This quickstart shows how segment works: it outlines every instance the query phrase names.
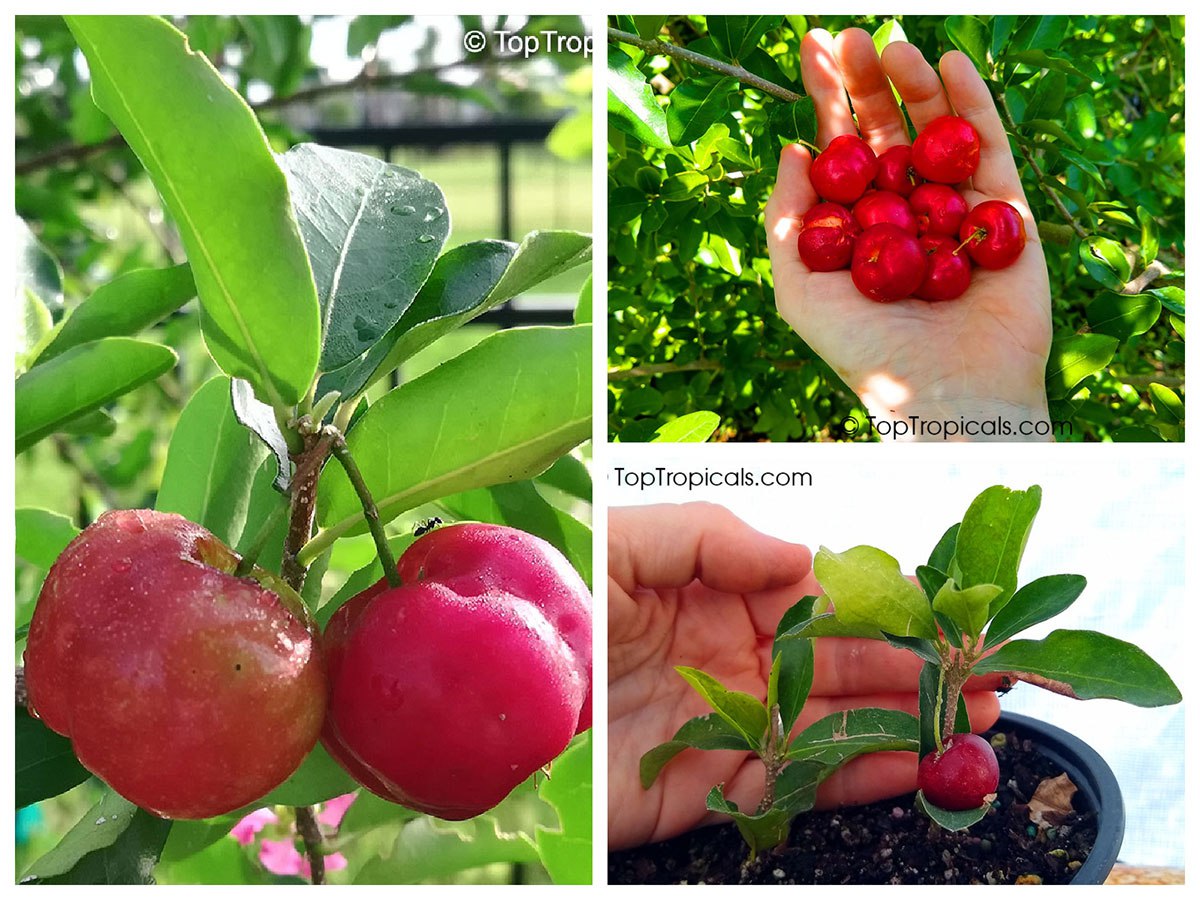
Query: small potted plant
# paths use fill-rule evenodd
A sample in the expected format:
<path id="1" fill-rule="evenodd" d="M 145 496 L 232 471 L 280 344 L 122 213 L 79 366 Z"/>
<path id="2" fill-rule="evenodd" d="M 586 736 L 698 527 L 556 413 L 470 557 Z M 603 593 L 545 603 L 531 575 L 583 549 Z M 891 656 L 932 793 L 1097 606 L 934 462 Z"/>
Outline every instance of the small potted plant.
<path id="1" fill-rule="evenodd" d="M 708 797 L 708 809 L 729 814 L 751 850 L 752 863 L 739 866 L 738 881 L 1012 881 L 1103 881 L 1118 852 L 1124 823 L 1115 778 L 1092 749 L 1058 729 L 1015 716 L 1003 716 L 989 740 L 971 733 L 961 689 L 973 674 L 997 676 L 1005 689 L 1023 681 L 1076 699 L 1113 698 L 1145 707 L 1172 704 L 1182 699 L 1170 676 L 1144 652 L 1130 643 L 1092 631 L 1056 630 L 1041 640 L 1017 639 L 1019 633 L 1062 612 L 1081 595 L 1087 581 L 1080 575 L 1050 575 L 1018 586 L 1019 563 L 1041 499 L 1040 487 L 1019 491 L 995 485 L 977 496 L 960 522 L 946 531 L 913 582 L 902 574 L 898 561 L 880 549 L 860 545 L 838 554 L 822 547 L 813 563 L 824 597 L 805 597 L 784 615 L 774 640 L 774 666 L 766 702 L 724 691 L 704 674 L 685 668 L 680 672 L 710 700 L 717 714 L 688 721 L 672 741 L 648 752 L 642 762 L 643 784 L 648 784 L 667 761 L 684 748 L 749 749 L 764 759 L 768 788 L 759 809 L 749 816 L 726 802 L 718 785 Z M 918 718 L 883 710 L 856 710 L 823 720 L 788 742 L 785 737 L 808 690 L 801 661 L 806 659 L 811 680 L 811 640 L 819 636 L 879 639 L 921 658 Z M 847 810 L 828 814 L 825 830 L 838 829 L 842 845 L 823 843 L 815 813 L 791 821 L 814 806 L 816 783 L 853 755 L 895 749 L 918 753 L 918 791 L 909 810 L 891 800 L 878 805 L 876 819 L 892 834 L 862 862 L 846 855 L 846 843 L 869 846 L 867 822 L 848 824 Z M 886 713 L 890 731 L 842 728 L 835 741 L 825 723 L 834 718 L 866 723 Z M 842 858 L 834 866 L 819 860 L 819 846 Z"/>

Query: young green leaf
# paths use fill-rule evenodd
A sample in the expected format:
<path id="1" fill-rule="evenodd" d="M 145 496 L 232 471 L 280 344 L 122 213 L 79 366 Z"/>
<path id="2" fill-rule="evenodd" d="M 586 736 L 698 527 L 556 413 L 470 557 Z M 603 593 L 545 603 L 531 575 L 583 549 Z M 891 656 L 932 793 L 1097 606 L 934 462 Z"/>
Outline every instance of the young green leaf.
<path id="1" fill-rule="evenodd" d="M 835 553 L 822 546 L 814 562 L 814 573 L 834 605 L 838 622 L 850 627 L 874 628 L 901 636 L 914 636 L 934 639 L 938 635 L 929 601 L 918 587 L 904 577 L 896 560 L 882 550 L 867 546 L 858 546 L 841 553 Z"/>
<path id="2" fill-rule="evenodd" d="M 762 701 L 744 692 L 728 690 L 714 678 L 701 670 L 684 666 L 676 666 L 676 670 L 705 700 L 725 721 L 735 729 L 755 748 L 762 746 L 768 723 L 768 712 Z"/>
<path id="3" fill-rule="evenodd" d="M 959 630 L 977 640 L 988 620 L 989 605 L 1003 590 L 999 585 L 989 584 L 979 584 L 960 590 L 952 581 L 946 580 L 932 600 L 935 612 L 945 615 Z"/>
<path id="4" fill-rule="evenodd" d="M 1068 608 L 1082 592 L 1086 585 L 1086 579 L 1080 575 L 1061 574 L 1038 578 L 1021 587 L 991 622 L 983 648 L 990 649 L 1035 624 L 1049 619 Z"/>
<path id="5" fill-rule="evenodd" d="M 31 508 L 18 508 L 15 512 L 15 545 L 16 556 L 28 563 L 41 569 L 49 569 L 62 551 L 80 532 L 71 520 L 62 514 L 43 509 Z"/>
<path id="6" fill-rule="evenodd" d="M 962 523 L 956 523 L 945 532 L 932 550 L 927 563 L 929 567 L 944 573 L 948 572 L 954 558 L 957 541 L 957 536 Z"/>
<path id="7" fill-rule="evenodd" d="M 146 168 L 178 226 L 199 293 L 205 342 L 216 361 L 228 374 L 250 380 L 261 400 L 277 407 L 295 404 L 308 390 L 317 365 L 319 316 L 316 290 L 283 175 L 254 114 L 205 57 L 190 50 L 185 36 L 159 16 L 67 16 L 67 23 L 87 59 L 95 102 L 113 121 Z"/>
<path id="8" fill-rule="evenodd" d="M 554 778 L 545 779 L 538 789 L 538 795 L 556 811 L 558 819 L 557 827 L 536 826 L 536 840 L 539 856 L 555 884 L 592 884 L 592 732 L 588 730 L 573 741 L 553 763 Z"/>
<path id="9" fill-rule="evenodd" d="M 776 639 L 782 641 L 791 641 L 804 640 L 816 637 L 856 637 L 879 640 L 883 638 L 879 629 L 868 625 L 848 625 L 842 622 L 832 613 L 821 613 L 791 627 L 787 633 Z"/>
<path id="10" fill-rule="evenodd" d="M 991 602 L 988 617 L 993 617 L 1008 601 L 1016 587 L 1019 566 L 1032 525 L 1041 501 L 1041 488 L 1035 485 L 1022 492 L 999 486 L 990 487 L 974 499 L 964 516 L 957 535 L 954 559 L 948 573 L 963 589 L 983 584 L 999 585 L 1002 590 Z"/>
<path id="11" fill-rule="evenodd" d="M 926 597 L 931 599 L 936 596 L 944 584 L 948 581 L 949 577 L 945 572 L 928 565 L 919 565 L 916 570 L 916 575 L 920 586 Z"/>
<path id="12" fill-rule="evenodd" d="M 1009 642 L 976 664 L 974 671 L 978 674 L 993 672 L 1007 673 L 1020 680 L 1079 699 L 1110 698 L 1145 707 L 1155 707 L 1180 702 L 1181 694 L 1169 675 L 1141 649 L 1127 642 L 1093 631 L 1057 630 L 1041 640 L 1017 640 Z"/>
<path id="13" fill-rule="evenodd" d="M 15 804 L 18 809 L 65 792 L 86 780 L 91 774 L 79 762 L 74 753 L 70 740 L 50 730 L 39 719 L 33 718 L 23 706 L 17 706 L 15 713 Z"/>
<path id="14" fill-rule="evenodd" d="M 788 760 L 819 763 L 832 770 L 861 755 L 882 751 L 917 751 L 919 746 L 919 724 L 917 718 L 906 712 L 876 708 L 863 708 L 840 711 L 824 717 L 811 725 L 794 738 L 787 751 Z"/>
<path id="15" fill-rule="evenodd" d="M 642 144 L 659 149 L 667 149 L 671 146 L 664 109 L 658 103 L 652 90 L 630 56 L 617 47 L 610 47 L 607 60 L 608 109 L 609 121 L 613 127 L 630 135 Z"/>
<path id="16" fill-rule="evenodd" d="M 811 615 L 814 598 L 809 596 L 800 600 L 786 611 L 778 624 L 772 650 L 773 657 L 778 661 L 778 676 L 777 697 L 784 734 L 789 733 L 808 697 L 813 679 L 814 657 L 812 642 L 808 640 L 785 640 L 785 635 L 796 625 L 808 619 Z"/>
<path id="17" fill-rule="evenodd" d="M 661 443 L 705 442 L 710 438 L 720 423 L 720 416 L 708 411 L 697 411 L 674 419 L 657 428 L 650 442 Z"/>
<path id="18" fill-rule="evenodd" d="M 642 787 L 647 789 L 654 783 L 661 771 L 675 756 L 689 748 L 704 750 L 741 750 L 752 752 L 757 751 L 757 743 L 750 743 L 742 733 L 719 714 L 713 713 L 688 720 L 676 733 L 672 739 L 651 749 L 641 757 L 639 769 Z"/>
<path id="19" fill-rule="evenodd" d="M 667 128 L 672 143 L 677 147 L 684 147 L 701 137 L 711 125 L 723 118 L 730 111 L 739 87 L 737 79 L 731 76 L 714 78 L 693 76 L 681 82 L 670 95 L 670 103 L 666 111 Z"/>
<path id="20" fill-rule="evenodd" d="M 706 800 L 706 809 L 730 817 L 734 822 L 749 849 L 751 858 L 782 843 L 787 838 L 795 811 L 775 805 L 761 813 L 749 814 L 741 812 L 735 804 L 725 798 L 722 784 L 712 788 Z"/>

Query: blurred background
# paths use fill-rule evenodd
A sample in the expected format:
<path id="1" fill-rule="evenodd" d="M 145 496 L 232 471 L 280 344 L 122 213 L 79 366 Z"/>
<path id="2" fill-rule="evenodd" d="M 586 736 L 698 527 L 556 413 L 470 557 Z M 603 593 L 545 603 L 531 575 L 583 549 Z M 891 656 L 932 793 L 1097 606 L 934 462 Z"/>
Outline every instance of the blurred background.
<path id="1" fill-rule="evenodd" d="M 537 36 L 549 31 L 580 40 L 587 32 L 579 16 L 190 16 L 171 19 L 254 109 L 277 153 L 306 140 L 367 153 L 410 168 L 438 184 L 446 197 L 453 227 L 445 249 L 488 237 L 517 241 L 536 228 L 591 231 L 591 63 L 577 40 L 564 40 L 564 49 L 543 46 L 527 57 L 499 44 L 495 32 Z M 16 17 L 15 170 L 16 213 L 61 269 L 50 274 L 62 290 L 47 303 L 56 320 L 107 281 L 130 270 L 184 262 L 183 248 L 148 176 L 90 97 L 87 67 L 61 17 Z M 152 507 L 181 403 L 217 371 L 202 343 L 195 300 L 156 327 L 153 337 L 180 350 L 180 366 L 69 433 L 54 435 L 16 458 L 16 504 L 59 512 L 82 529 L 106 509 Z M 567 324 L 589 270 L 585 265 L 558 276 L 434 343 L 373 388 L 375 394 L 419 375 L 499 328 L 533 324 Z M 17 873 L 51 847 L 99 796 L 95 781 L 17 814 Z M 369 537 L 339 541 L 322 585 L 327 596 L 375 556 Z M 504 863 L 459 873 L 459 881 L 545 881 L 537 863 Z M 16 626 L 27 623 L 45 571 L 20 559 L 16 563 Z M 241 880 L 246 859 L 229 854 L 230 872 L 180 873 L 189 880 Z M 395 521 L 399 533 L 430 512 L 423 508 Z M 23 370 L 25 323 L 18 328 L 16 372 Z M 590 507 L 582 503 L 572 513 L 590 522 Z M 537 817 L 537 810 L 513 809 L 515 818 Z"/>

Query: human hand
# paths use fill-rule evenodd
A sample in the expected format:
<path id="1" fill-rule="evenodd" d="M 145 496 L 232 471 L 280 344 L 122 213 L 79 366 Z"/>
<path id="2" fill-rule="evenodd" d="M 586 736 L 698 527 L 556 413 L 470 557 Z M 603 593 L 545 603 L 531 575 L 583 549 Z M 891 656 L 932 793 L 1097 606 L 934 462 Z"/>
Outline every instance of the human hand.
<path id="1" fill-rule="evenodd" d="M 1040 421 L 1048 418 L 1044 380 L 1051 338 L 1050 296 L 1045 258 L 1000 118 L 988 90 L 967 56 L 955 50 L 942 56 L 941 79 L 913 44 L 895 43 L 886 46 L 881 60 L 869 35 L 860 29 L 846 29 L 834 41 L 827 31 L 811 30 L 801 44 L 802 78 L 816 109 L 819 147 L 846 133 L 858 131 L 878 154 L 892 146 L 910 143 L 907 126 L 890 87 L 895 84 L 918 131 L 939 115 L 956 114 L 968 119 L 980 134 L 982 146 L 979 169 L 963 191 L 969 207 L 994 198 L 1012 204 L 1024 218 L 1027 244 L 1019 259 L 1007 269 L 974 269 L 969 290 L 955 301 L 932 302 L 914 299 L 879 304 L 858 293 L 847 270 L 814 274 L 799 260 L 796 243 L 803 214 L 819 200 L 808 179 L 812 158 L 803 145 L 789 145 L 781 154 L 777 186 L 766 208 L 765 219 L 778 310 L 783 317 L 856 393 L 873 416 L 889 421 L 916 415 L 923 419 Z"/>
<path id="2" fill-rule="evenodd" d="M 756 806 L 763 792 L 762 762 L 744 752 L 687 750 L 672 761 L 648 791 L 640 786 L 638 768 L 641 755 L 671 738 L 684 721 L 711 710 L 673 669 L 684 664 L 701 668 L 729 688 L 764 698 L 775 629 L 783 613 L 804 595 L 821 593 L 811 571 L 811 554 L 805 547 L 760 534 L 720 506 L 705 503 L 611 509 L 609 516 L 609 842 L 611 850 L 661 840 L 720 819 L 704 807 L 711 786 L 724 782 L 727 797 L 744 809 Z M 816 640 L 813 688 L 795 729 L 799 730 L 840 709 L 874 706 L 917 712 L 919 661 L 910 653 L 876 641 L 828 638 Z M 913 753 L 877 753 L 854 760 L 834 773 L 818 790 L 818 807 L 869 802 L 915 790 L 917 761 Z M 999 714 L 994 683 L 978 678 L 964 692 L 974 728 L 987 728 Z"/>

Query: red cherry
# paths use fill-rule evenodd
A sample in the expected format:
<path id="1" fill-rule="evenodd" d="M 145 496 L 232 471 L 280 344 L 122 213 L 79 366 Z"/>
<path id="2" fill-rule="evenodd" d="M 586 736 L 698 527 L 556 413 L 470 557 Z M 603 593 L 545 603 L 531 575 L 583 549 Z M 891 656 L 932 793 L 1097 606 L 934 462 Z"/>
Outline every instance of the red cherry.
<path id="1" fill-rule="evenodd" d="M 918 232 L 917 220 L 908 202 L 901 195 L 885 190 L 874 190 L 864 195 L 853 207 L 853 216 L 858 225 L 865 229 L 877 224 L 889 223 L 895 225 L 916 236 Z"/>
<path id="2" fill-rule="evenodd" d="M 989 269 L 1002 269 L 1014 263 L 1024 249 L 1026 238 L 1024 222 L 1019 212 L 1012 206 L 1004 201 L 988 200 L 974 207 L 966 216 L 959 231 L 959 236 L 972 260 L 981 267 Z"/>
<path id="3" fill-rule="evenodd" d="M 895 225 L 886 223 L 872 226 L 863 232 L 856 242 L 851 265 L 852 280 L 859 291 L 871 299 L 882 302 L 894 301 L 911 296 L 923 281 L 926 268 L 926 258 L 915 236 Z"/>
<path id="4" fill-rule="evenodd" d="M 810 180 L 817 193 L 825 200 L 849 205 L 858 200 L 865 192 L 878 173 L 878 161 L 869 145 L 856 135 L 842 135 L 835 138 L 813 163 L 810 172 Z"/>
<path id="5" fill-rule="evenodd" d="M 981 807 L 987 796 L 996 792 L 999 780 L 999 769 L 995 752 L 989 743 L 977 734 L 953 734 L 945 741 L 942 753 L 932 752 L 920 761 L 918 772 L 918 786 L 928 801 L 941 808 L 948 810 L 964 810 Z"/>
<path id="6" fill-rule="evenodd" d="M 802 261 L 811 271 L 822 272 L 839 270 L 848 267 L 852 255 L 855 237 L 862 230 L 849 211 L 838 203 L 818 203 L 805 214 L 797 241 L 798 251 Z"/>
<path id="7" fill-rule="evenodd" d="M 933 183 L 919 185 L 913 192 L 908 202 L 916 218 L 918 226 L 918 234 L 922 235 L 927 233 L 950 236 L 957 236 L 968 209 L 966 201 L 958 191 L 948 185 Z"/>
<path id="8" fill-rule="evenodd" d="M 929 123 L 918 135 L 913 145 L 912 158 L 916 171 L 926 180 L 948 184 L 955 184 L 965 180 L 975 173 L 979 164 L 981 142 L 978 132 L 967 120 L 957 116 L 942 116 Z"/>
<path id="9" fill-rule="evenodd" d="M 960 252 L 958 243 L 952 238 L 940 235 L 928 234 L 919 239 L 920 246 L 927 256 L 927 268 L 924 280 L 915 292 L 917 297 L 931 301 L 953 300 L 962 295 L 969 287 L 971 276 L 971 266 L 965 251 Z"/>
<path id="10" fill-rule="evenodd" d="M 921 182 L 921 180 L 912 164 L 912 148 L 908 145 L 900 145 L 890 148 L 878 157 L 879 171 L 875 179 L 875 185 L 878 189 L 891 191 L 907 198 Z"/>

